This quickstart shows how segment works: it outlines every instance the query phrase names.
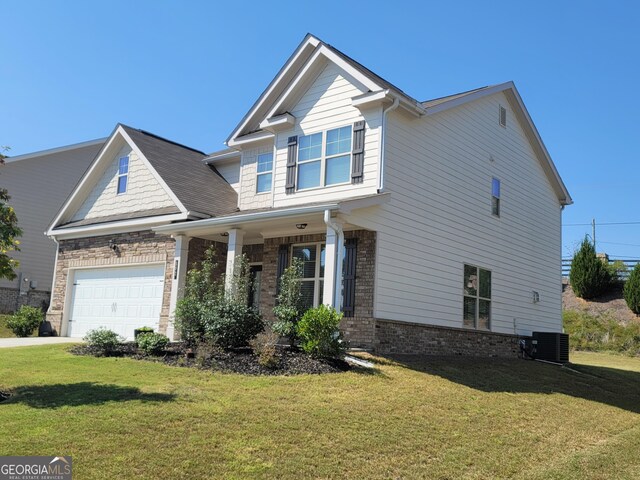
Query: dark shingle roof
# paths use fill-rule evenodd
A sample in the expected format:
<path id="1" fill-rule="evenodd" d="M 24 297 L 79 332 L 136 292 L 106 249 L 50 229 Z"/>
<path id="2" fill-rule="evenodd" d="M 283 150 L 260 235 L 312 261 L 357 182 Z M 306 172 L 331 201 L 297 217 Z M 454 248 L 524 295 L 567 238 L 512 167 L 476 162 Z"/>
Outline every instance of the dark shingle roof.
<path id="1" fill-rule="evenodd" d="M 214 217 L 229 214 L 237 211 L 237 193 L 217 171 L 213 166 L 206 165 L 202 161 L 207 155 L 199 151 L 171 141 L 142 130 L 135 129 L 121 124 L 123 128 L 167 185 L 187 210 L 204 214 Z"/>

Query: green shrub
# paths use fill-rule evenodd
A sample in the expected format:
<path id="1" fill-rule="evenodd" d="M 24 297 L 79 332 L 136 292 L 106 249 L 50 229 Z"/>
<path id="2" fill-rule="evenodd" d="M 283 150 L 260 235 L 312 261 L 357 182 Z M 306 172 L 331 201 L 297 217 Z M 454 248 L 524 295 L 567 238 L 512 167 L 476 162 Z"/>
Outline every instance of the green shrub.
<path id="1" fill-rule="evenodd" d="M 36 328 L 41 324 L 44 318 L 44 315 L 41 309 L 34 307 L 23 305 L 18 311 L 7 320 L 7 327 L 18 337 L 27 337 L 33 333 Z"/>
<path id="2" fill-rule="evenodd" d="M 572 261 L 569 279 L 572 288 L 576 296 L 585 299 L 590 299 L 598 296 L 604 293 L 610 288 L 611 282 L 611 277 L 607 266 L 602 260 L 597 257 L 595 249 L 592 243 L 586 237 L 575 255 Z"/>
<path id="3" fill-rule="evenodd" d="M 249 342 L 254 352 L 254 354 L 258 356 L 258 363 L 262 366 L 268 368 L 275 368 L 279 363 L 279 358 L 277 354 L 277 348 L 276 346 L 279 339 L 279 335 L 269 329 L 257 335 Z"/>
<path id="4" fill-rule="evenodd" d="M 598 351 L 611 351 L 635 356 L 640 354 L 640 322 L 634 322 L 624 325 L 610 315 L 593 316 L 586 313 L 566 310 L 563 314 L 564 330 L 570 337 L 570 347 L 577 350 Z"/>
<path id="5" fill-rule="evenodd" d="M 101 355 L 110 355 L 117 351 L 119 345 L 124 339 L 114 332 L 103 327 L 92 330 L 85 335 L 84 340 L 92 350 Z"/>
<path id="6" fill-rule="evenodd" d="M 607 264 L 607 268 L 610 278 L 610 282 L 612 286 L 620 286 L 625 283 L 625 279 L 628 273 L 628 267 L 624 262 L 620 260 L 615 261 Z"/>
<path id="7" fill-rule="evenodd" d="M 292 346 L 295 343 L 297 334 L 296 326 L 304 313 L 303 300 L 301 290 L 301 281 L 303 265 L 300 259 L 294 258 L 292 264 L 284 270 L 283 274 L 279 280 L 279 291 L 273 312 L 276 320 L 272 326 L 273 331 L 279 335 L 288 338 Z"/>
<path id="8" fill-rule="evenodd" d="M 223 348 L 234 348 L 247 346 L 250 340 L 264 329 L 264 324 L 261 316 L 257 310 L 232 298 L 221 297 L 206 307 L 202 315 L 204 330 L 204 338 L 209 341 Z"/>
<path id="9" fill-rule="evenodd" d="M 147 333 L 153 333 L 154 331 L 155 330 L 151 327 L 150 327 L 142 326 L 144 327 L 140 327 L 134 330 L 134 334 L 136 337 L 142 334 Z"/>
<path id="10" fill-rule="evenodd" d="M 640 315 L 640 263 L 637 263 L 631 272 L 624 286 L 624 297 L 628 306 L 635 314 Z"/>
<path id="11" fill-rule="evenodd" d="M 167 336 L 154 332 L 140 333 L 136 339 L 136 341 L 138 348 L 148 355 L 160 355 L 169 343 L 169 339 Z"/>
<path id="12" fill-rule="evenodd" d="M 315 356 L 324 357 L 336 357 L 342 354 L 346 348 L 339 330 L 339 324 L 342 318 L 342 314 L 338 312 L 333 308 L 325 305 L 320 306 L 307 310 L 297 325 L 297 333 L 301 341 L 301 346 L 304 351 Z"/>

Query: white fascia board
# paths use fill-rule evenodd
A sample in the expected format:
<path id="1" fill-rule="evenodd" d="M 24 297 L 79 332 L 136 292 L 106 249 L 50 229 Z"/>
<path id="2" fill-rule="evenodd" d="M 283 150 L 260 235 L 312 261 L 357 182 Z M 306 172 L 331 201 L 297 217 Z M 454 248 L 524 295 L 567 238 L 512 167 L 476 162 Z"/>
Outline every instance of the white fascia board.
<path id="1" fill-rule="evenodd" d="M 162 177 L 160 176 L 135 143 L 129 136 L 122 126 L 118 125 L 118 131 L 143 162 L 147 168 L 152 174 L 156 180 L 162 187 L 183 214 L 187 214 L 188 212 L 186 208 L 174 193 L 168 186 Z"/>
<path id="2" fill-rule="evenodd" d="M 264 102 L 273 92 L 277 87 L 283 77 L 287 74 L 291 67 L 305 50 L 307 46 L 317 47 L 320 42 L 320 40 L 309 34 L 298 47 L 279 72 L 249 111 L 227 139 L 225 143 L 230 146 L 233 144 L 236 137 L 245 127 L 253 116 L 254 112 L 260 108 Z"/>
<path id="3" fill-rule="evenodd" d="M 233 147 L 240 146 L 261 141 L 267 140 L 276 137 L 272 132 L 259 131 L 239 137 L 236 139 L 228 141 L 228 146 Z"/>
<path id="4" fill-rule="evenodd" d="M 392 100 L 389 94 L 389 90 L 387 89 L 385 90 L 380 90 L 372 92 L 368 92 L 351 98 L 351 105 L 357 108 L 364 108 L 372 106 L 376 106 L 382 102 L 386 100 Z"/>
<path id="5" fill-rule="evenodd" d="M 391 197 L 391 192 L 385 192 L 387 193 L 376 194 L 364 197 L 352 199 L 353 200 L 344 200 L 339 202 L 339 212 L 346 215 L 350 214 L 353 210 L 371 207 L 381 205 L 387 203 Z"/>
<path id="6" fill-rule="evenodd" d="M 281 115 L 267 118 L 260 123 L 260 128 L 264 130 L 268 130 L 272 132 L 285 128 L 291 127 L 295 125 L 296 117 L 291 114 L 287 112 Z"/>
<path id="7" fill-rule="evenodd" d="M 307 214 L 324 212 L 326 210 L 339 210 L 341 204 L 337 203 L 328 203 L 320 205 L 298 207 L 294 207 L 280 210 L 270 210 L 259 212 L 240 214 L 235 215 L 169 225 L 156 227 L 152 229 L 158 233 L 170 234 L 175 233 L 188 234 L 190 230 L 200 229 L 204 227 L 214 227 L 227 225 L 230 227 L 258 221 L 296 216 Z"/>
<path id="8" fill-rule="evenodd" d="M 451 109 L 459 106 L 479 99 L 497 93 L 510 89 L 515 89 L 514 83 L 510 81 L 471 93 L 439 104 L 433 107 L 426 107 L 425 110 L 427 116 Z"/>
<path id="9" fill-rule="evenodd" d="M 235 159 L 240 159 L 241 155 L 241 151 L 237 150 L 230 150 L 232 151 L 224 152 L 219 154 L 213 155 L 207 157 L 202 160 L 205 163 L 209 164 L 213 164 L 227 161 Z"/>
<path id="10" fill-rule="evenodd" d="M 296 88 L 304 79 L 305 76 L 314 65 L 322 57 L 332 62 L 347 73 L 368 90 L 373 91 L 378 91 L 382 88 L 367 76 L 354 68 L 347 62 L 325 46 L 321 45 L 315 52 L 300 71 L 294 80 L 288 87 L 267 115 L 267 118 L 274 116 L 281 108 L 283 104 Z"/>
<path id="11" fill-rule="evenodd" d="M 98 139 L 82 142 L 65 146 L 53 148 L 11 157 L 6 157 L 3 162 L 6 164 L 28 159 L 69 151 L 102 144 L 107 141 L 108 137 Z"/>
<path id="12" fill-rule="evenodd" d="M 114 130 L 106 142 L 103 146 L 91 165 L 71 194 L 67 199 L 51 224 L 49 225 L 48 230 L 50 230 L 56 225 L 57 225 L 67 212 L 70 207 L 77 198 L 79 194 L 87 184 L 92 177 L 104 154 L 112 145 L 114 143 L 117 136 L 119 126 L 114 129 Z"/>
<path id="13" fill-rule="evenodd" d="M 176 221 L 184 221 L 189 217 L 185 214 L 181 213 L 179 214 L 165 215 L 127 220 L 106 223 L 66 228 L 49 229 L 44 235 L 60 240 L 104 235 L 134 231 L 148 230 L 156 226 Z"/>

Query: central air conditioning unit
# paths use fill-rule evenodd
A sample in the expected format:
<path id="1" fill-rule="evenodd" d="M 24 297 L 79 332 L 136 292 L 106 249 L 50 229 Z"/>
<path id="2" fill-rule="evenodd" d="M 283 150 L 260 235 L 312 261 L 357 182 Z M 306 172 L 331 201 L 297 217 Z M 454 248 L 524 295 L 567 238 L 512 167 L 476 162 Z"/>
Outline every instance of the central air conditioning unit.
<path id="1" fill-rule="evenodd" d="M 535 346 L 535 358 L 537 359 L 560 363 L 569 363 L 569 338 L 568 334 L 552 332 L 533 332 L 531 340 L 538 342 Z"/>

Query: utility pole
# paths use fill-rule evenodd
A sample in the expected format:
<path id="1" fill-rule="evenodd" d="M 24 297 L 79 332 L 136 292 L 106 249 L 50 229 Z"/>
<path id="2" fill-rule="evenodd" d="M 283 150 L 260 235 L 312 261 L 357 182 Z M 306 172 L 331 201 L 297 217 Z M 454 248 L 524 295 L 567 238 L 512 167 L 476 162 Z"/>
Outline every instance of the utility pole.
<path id="1" fill-rule="evenodd" d="M 596 222 L 594 217 L 592 220 L 592 236 L 594 249 L 597 251 L 596 244 Z"/>

